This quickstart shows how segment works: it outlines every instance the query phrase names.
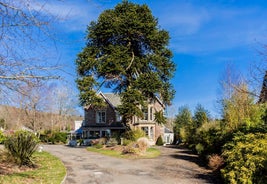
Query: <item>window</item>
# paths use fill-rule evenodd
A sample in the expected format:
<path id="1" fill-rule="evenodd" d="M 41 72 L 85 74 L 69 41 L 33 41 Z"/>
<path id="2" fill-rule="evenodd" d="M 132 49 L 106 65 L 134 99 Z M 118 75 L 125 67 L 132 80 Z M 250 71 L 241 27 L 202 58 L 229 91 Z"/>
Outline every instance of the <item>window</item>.
<path id="1" fill-rule="evenodd" d="M 150 120 L 153 120 L 153 107 L 150 107 Z"/>
<path id="2" fill-rule="evenodd" d="M 106 131 L 101 131 L 101 137 L 105 137 L 106 135 Z"/>
<path id="3" fill-rule="evenodd" d="M 149 137 L 150 139 L 154 139 L 154 128 L 152 127 L 150 127 L 150 133 Z"/>
<path id="4" fill-rule="evenodd" d="M 97 114 L 96 119 L 96 123 L 106 123 L 106 112 L 104 111 L 98 111 Z"/>
<path id="5" fill-rule="evenodd" d="M 122 118 L 118 112 L 116 112 L 116 122 L 120 122 L 122 119 Z"/>
<path id="6" fill-rule="evenodd" d="M 149 127 L 141 127 L 141 128 L 145 133 L 147 137 L 149 133 L 148 128 Z"/>
<path id="7" fill-rule="evenodd" d="M 145 107 L 143 107 L 142 110 L 143 116 L 143 120 L 148 120 L 148 109 Z"/>
<path id="8" fill-rule="evenodd" d="M 94 133 L 94 131 L 90 131 L 89 136 L 89 137 L 93 137 Z"/>

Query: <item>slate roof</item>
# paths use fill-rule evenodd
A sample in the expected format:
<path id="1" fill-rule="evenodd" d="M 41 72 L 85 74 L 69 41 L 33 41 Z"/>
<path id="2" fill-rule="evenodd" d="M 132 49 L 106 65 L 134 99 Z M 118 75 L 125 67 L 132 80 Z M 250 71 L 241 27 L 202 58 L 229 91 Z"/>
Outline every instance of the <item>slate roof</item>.
<path id="1" fill-rule="evenodd" d="M 171 130 L 165 127 L 164 128 L 164 133 L 173 133 Z"/>
<path id="2" fill-rule="evenodd" d="M 103 97 L 108 101 L 109 104 L 110 102 L 110 106 L 111 105 L 115 108 L 119 106 L 120 104 L 121 106 L 121 101 L 119 95 L 112 93 L 102 93 Z"/>
<path id="3" fill-rule="evenodd" d="M 118 94 L 110 93 L 104 93 L 100 92 L 100 96 L 101 94 L 103 98 L 105 98 L 106 101 L 114 108 L 119 107 L 117 106 L 121 105 L 121 100 Z M 165 108 L 165 106 L 162 102 L 158 97 L 156 97 L 157 101 Z"/>

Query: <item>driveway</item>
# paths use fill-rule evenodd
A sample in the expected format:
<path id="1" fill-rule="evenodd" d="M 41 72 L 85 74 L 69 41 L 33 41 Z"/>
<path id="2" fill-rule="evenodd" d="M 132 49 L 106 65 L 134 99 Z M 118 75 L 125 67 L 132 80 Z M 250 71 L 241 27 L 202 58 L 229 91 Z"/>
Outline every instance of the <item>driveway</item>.
<path id="1" fill-rule="evenodd" d="M 60 145 L 45 145 L 44 150 L 49 152 L 61 159 L 67 168 L 67 176 L 64 184 L 105 184 L 149 184 L 195 184 L 216 183 L 210 171 L 202 167 L 197 164 L 198 159 L 196 155 L 191 154 L 188 150 L 175 148 L 159 147 L 161 151 L 161 156 L 153 159 L 120 159 L 102 155 L 97 153 L 89 152 L 83 147 L 71 147 Z"/>

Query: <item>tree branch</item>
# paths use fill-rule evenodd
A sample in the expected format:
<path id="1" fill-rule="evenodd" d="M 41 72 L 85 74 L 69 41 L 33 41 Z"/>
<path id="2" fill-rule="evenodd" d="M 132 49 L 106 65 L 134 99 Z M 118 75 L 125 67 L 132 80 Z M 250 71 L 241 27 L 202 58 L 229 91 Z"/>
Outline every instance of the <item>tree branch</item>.
<path id="1" fill-rule="evenodd" d="M 235 90 L 239 92 L 244 93 L 257 97 L 258 97 L 260 96 L 255 93 L 248 91 L 250 90 L 245 90 L 241 88 L 238 87 L 238 86 L 231 84 L 231 85 Z"/>
<path id="2" fill-rule="evenodd" d="M 130 68 L 135 58 L 134 52 L 132 50 L 132 58 L 130 63 L 126 69 L 126 71 Z"/>
<path id="3" fill-rule="evenodd" d="M 0 76 L 0 79 L 12 80 L 16 80 L 29 79 L 41 79 L 45 80 L 50 79 L 58 79 L 61 77 L 57 76 L 39 76 L 29 75 L 26 75 L 22 76 Z"/>

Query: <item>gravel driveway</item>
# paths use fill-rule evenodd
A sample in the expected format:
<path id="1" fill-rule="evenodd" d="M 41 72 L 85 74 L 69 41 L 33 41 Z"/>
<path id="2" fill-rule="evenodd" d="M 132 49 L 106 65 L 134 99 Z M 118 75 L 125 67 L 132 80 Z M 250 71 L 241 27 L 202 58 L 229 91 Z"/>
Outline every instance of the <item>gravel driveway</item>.
<path id="1" fill-rule="evenodd" d="M 61 159 L 67 168 L 67 176 L 64 183 L 67 184 L 108 184 L 182 184 L 193 184 L 216 183 L 209 170 L 204 169 L 195 163 L 199 160 L 196 155 L 192 155 L 188 150 L 175 148 L 159 147 L 161 151 L 161 156 L 153 159 L 120 159 L 102 155 L 97 153 L 89 152 L 83 147 L 71 147 L 60 145 L 45 145 L 44 150 L 49 152 Z"/>

